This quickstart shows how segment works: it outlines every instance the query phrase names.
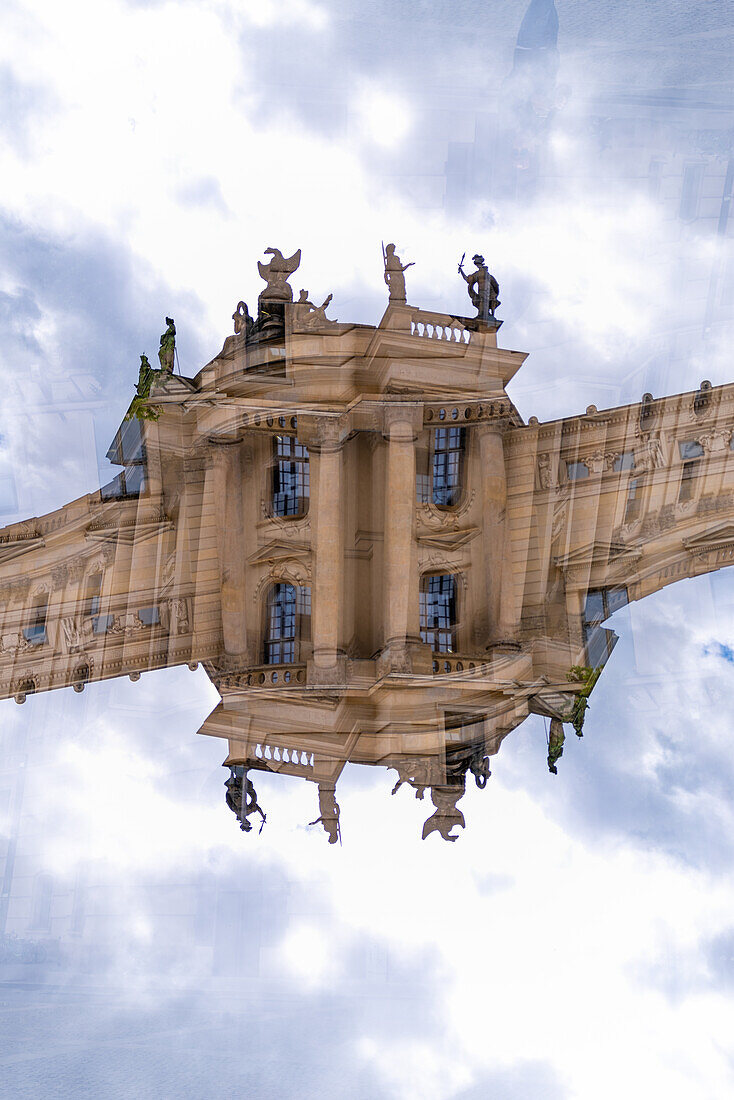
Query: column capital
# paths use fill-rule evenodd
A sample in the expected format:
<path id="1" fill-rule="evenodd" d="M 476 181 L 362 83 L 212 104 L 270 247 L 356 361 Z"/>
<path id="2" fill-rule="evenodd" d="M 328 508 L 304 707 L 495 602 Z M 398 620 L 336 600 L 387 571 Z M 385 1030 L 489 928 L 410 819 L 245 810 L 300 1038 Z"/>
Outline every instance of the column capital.
<path id="1" fill-rule="evenodd" d="M 497 436 L 504 436 L 511 426 L 509 419 L 506 417 L 494 417 L 494 418 L 478 420 L 473 423 L 472 426 L 480 439 L 484 436 L 490 435 Z"/>
<path id="2" fill-rule="evenodd" d="M 336 452 L 340 450 L 351 429 L 349 416 L 344 414 L 340 415 L 298 414 L 298 440 L 315 453 L 325 453 Z"/>
<path id="3" fill-rule="evenodd" d="M 396 438 L 406 442 L 415 440 L 423 429 L 423 403 L 412 402 L 396 402 L 384 405 L 382 409 L 382 433 L 385 439 Z"/>

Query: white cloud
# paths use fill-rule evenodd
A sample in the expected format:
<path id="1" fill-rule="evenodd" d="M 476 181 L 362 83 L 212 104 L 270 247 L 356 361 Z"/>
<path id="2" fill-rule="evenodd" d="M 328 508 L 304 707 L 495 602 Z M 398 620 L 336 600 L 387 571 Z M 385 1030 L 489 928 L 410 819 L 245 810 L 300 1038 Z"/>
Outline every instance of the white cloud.
<path id="1" fill-rule="evenodd" d="M 358 92 L 354 101 L 354 108 L 361 130 L 369 141 L 388 149 L 395 147 L 407 136 L 413 123 L 413 113 L 409 104 L 405 97 L 373 83 L 366 83 Z"/>

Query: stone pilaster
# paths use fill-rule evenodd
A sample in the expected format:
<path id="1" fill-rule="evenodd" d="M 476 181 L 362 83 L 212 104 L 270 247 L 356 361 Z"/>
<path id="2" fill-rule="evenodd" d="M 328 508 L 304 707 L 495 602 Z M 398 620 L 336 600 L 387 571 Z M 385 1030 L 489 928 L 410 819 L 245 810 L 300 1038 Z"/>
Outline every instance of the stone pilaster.
<path id="1" fill-rule="evenodd" d="M 212 441 L 212 489 L 215 509 L 220 573 L 223 641 L 225 654 L 228 659 L 244 666 L 252 663 L 248 642 L 246 620 L 246 571 L 242 464 L 240 442 Z"/>
<path id="2" fill-rule="evenodd" d="M 384 411 L 384 434 L 388 442 L 387 473 L 384 526 L 384 570 L 383 593 L 384 646 L 380 663 L 383 670 L 408 672 L 413 669 L 415 650 L 420 644 L 418 585 L 414 535 L 416 483 L 415 441 L 422 427 L 422 408 L 419 404 L 388 405 Z"/>
<path id="3" fill-rule="evenodd" d="M 487 608 L 487 649 L 516 644 L 514 621 L 510 533 L 507 517 L 507 485 L 503 437 L 506 425 L 502 420 L 479 426 L 482 505 L 482 535 Z"/>
<path id="4" fill-rule="evenodd" d="M 312 518 L 313 532 L 313 596 L 312 619 L 313 664 L 309 679 L 322 682 L 343 678 L 342 655 L 340 649 L 343 612 L 344 564 L 343 529 L 344 517 L 342 498 L 343 464 L 342 426 L 338 419 L 316 420 L 307 436 L 312 473 L 316 484 L 316 515 Z"/>

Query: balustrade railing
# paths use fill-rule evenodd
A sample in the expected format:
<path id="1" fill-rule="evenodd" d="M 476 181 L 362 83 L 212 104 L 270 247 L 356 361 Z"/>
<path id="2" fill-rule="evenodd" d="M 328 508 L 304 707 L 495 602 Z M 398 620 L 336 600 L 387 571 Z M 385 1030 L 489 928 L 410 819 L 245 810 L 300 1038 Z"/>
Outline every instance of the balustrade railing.
<path id="1" fill-rule="evenodd" d="M 468 344 L 471 337 L 471 332 L 455 320 L 443 315 L 422 312 L 413 316 L 411 320 L 411 335 L 455 343 Z"/>
<path id="2" fill-rule="evenodd" d="M 457 673 L 472 674 L 477 674 L 483 671 L 485 667 L 484 663 L 473 657 L 452 654 L 433 652 L 433 675 L 444 675 Z"/>

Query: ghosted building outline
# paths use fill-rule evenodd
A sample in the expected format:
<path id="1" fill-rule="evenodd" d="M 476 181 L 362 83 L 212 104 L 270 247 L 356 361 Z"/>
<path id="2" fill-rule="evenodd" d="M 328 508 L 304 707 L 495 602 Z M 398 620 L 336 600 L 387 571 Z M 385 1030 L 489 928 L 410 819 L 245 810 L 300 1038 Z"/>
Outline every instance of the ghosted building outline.
<path id="1" fill-rule="evenodd" d="M 0 695 L 23 702 L 30 693 L 66 686 L 81 692 L 89 682 L 181 664 L 203 665 L 222 698 L 199 732 L 227 740 L 228 802 L 247 831 L 260 808 L 250 774 L 265 770 L 304 778 L 318 789 L 319 822 L 333 843 L 341 833 L 336 784 L 347 762 L 390 768 L 435 808 L 423 829 L 453 840 L 464 819 L 458 804 L 470 774 L 483 787 L 502 740 L 531 713 L 550 720 L 548 766 L 554 772 L 563 747 L 563 723 L 582 733 L 586 702 L 616 640 L 604 623 L 615 610 L 682 578 L 708 573 L 734 561 L 734 386 L 702 385 L 694 392 L 603 410 L 553 421 L 524 423 L 505 390 L 527 356 L 498 346 L 499 319 L 437 313 L 392 299 L 378 326 L 330 321 L 321 308 L 293 302 L 287 279 L 296 260 L 273 249 L 278 295 L 261 294 L 257 318 L 235 312 L 235 332 L 193 379 L 142 363 L 138 392 L 107 454 L 122 471 L 110 484 L 47 515 L 13 524 L 0 531 Z"/>

